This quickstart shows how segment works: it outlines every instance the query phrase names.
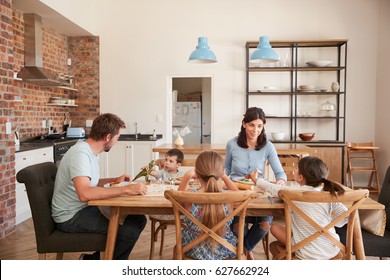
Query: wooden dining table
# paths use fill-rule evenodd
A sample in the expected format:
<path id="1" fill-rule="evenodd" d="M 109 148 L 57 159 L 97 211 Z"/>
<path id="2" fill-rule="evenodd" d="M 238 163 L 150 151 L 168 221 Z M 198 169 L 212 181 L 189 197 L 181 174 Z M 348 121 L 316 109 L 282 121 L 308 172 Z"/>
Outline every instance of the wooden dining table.
<path id="1" fill-rule="evenodd" d="M 172 204 L 161 194 L 155 194 L 157 195 L 134 196 L 125 196 L 113 198 L 96 200 L 92 200 L 88 202 L 88 205 L 93 206 L 107 206 L 111 207 L 105 253 L 105 259 L 109 260 L 113 258 L 114 249 L 118 230 L 119 222 L 122 215 L 133 214 L 142 214 L 147 215 L 154 214 L 173 215 Z M 251 200 L 247 208 L 247 216 L 269 216 L 284 215 L 284 205 L 281 199 L 267 195 L 261 192 L 257 192 L 257 197 Z M 360 260 L 364 260 L 365 256 L 359 218 L 357 217 L 355 224 L 354 237 L 354 251 L 356 259 Z M 377 210 L 384 209 L 385 206 L 372 199 L 368 198 L 363 202 L 359 208 L 360 211 L 369 210 Z"/>

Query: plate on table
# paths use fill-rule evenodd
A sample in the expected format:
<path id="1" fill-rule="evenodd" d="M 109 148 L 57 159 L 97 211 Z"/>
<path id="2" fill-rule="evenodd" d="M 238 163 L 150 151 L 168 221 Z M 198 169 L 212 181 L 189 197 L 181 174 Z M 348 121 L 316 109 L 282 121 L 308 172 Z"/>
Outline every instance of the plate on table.
<path id="1" fill-rule="evenodd" d="M 253 181 L 251 179 L 243 178 L 241 179 L 237 179 L 233 180 L 233 181 L 244 184 L 250 185 L 254 185 Z"/>

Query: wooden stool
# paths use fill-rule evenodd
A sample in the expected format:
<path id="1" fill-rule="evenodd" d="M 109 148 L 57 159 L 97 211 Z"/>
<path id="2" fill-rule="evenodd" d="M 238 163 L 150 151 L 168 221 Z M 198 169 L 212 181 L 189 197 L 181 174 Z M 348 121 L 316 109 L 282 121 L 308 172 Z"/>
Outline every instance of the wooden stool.
<path id="1" fill-rule="evenodd" d="M 353 189 L 364 188 L 368 189 L 371 192 L 375 193 L 379 192 L 379 179 L 378 172 L 375 155 L 375 150 L 379 150 L 379 147 L 375 147 L 372 142 L 362 143 L 357 143 L 347 142 L 347 159 L 348 163 L 347 170 L 348 177 L 347 178 L 347 186 Z M 363 186 L 358 186 L 354 184 L 353 175 L 354 172 L 363 173 L 369 173 L 369 180 L 367 185 Z"/>

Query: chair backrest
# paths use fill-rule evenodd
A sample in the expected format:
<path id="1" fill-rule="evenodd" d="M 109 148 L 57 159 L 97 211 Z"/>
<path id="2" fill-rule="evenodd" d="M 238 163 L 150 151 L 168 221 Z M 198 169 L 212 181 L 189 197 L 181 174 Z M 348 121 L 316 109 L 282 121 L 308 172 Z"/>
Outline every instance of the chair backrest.
<path id="1" fill-rule="evenodd" d="M 279 197 L 284 201 L 285 209 L 286 231 L 286 250 L 280 254 L 277 258 L 282 258 L 286 255 L 286 259 L 291 259 L 293 251 L 294 252 L 321 236 L 323 236 L 339 247 L 344 259 L 351 259 L 352 255 L 352 244 L 355 219 L 357 211 L 361 203 L 368 197 L 369 191 L 367 190 L 357 190 L 347 191 L 342 195 L 336 197 L 327 192 L 310 191 L 288 190 L 280 190 L 278 193 Z M 295 202 L 325 203 L 341 202 L 347 206 L 348 210 L 334 219 L 327 226 L 322 226 L 317 223 L 298 206 Z M 294 245 L 292 245 L 292 234 L 291 211 L 292 210 L 299 215 L 316 230 L 313 234 Z M 347 240 L 345 246 L 331 235 L 328 230 L 332 228 L 348 216 Z"/>
<path id="2" fill-rule="evenodd" d="M 175 218 L 176 236 L 176 259 L 186 259 L 185 254 L 187 251 L 204 241 L 209 237 L 236 254 L 238 260 L 246 258 L 243 252 L 244 226 L 245 215 L 247 206 L 250 200 L 256 196 L 255 192 L 251 191 L 224 192 L 222 193 L 198 193 L 170 190 L 166 190 L 164 195 L 172 204 Z M 189 213 L 182 205 L 186 203 L 191 204 L 233 204 L 235 207 L 231 213 L 210 228 L 206 226 L 200 221 Z M 180 215 L 183 215 L 200 228 L 204 232 L 195 239 L 183 247 L 182 246 L 181 222 Z M 238 243 L 237 247 L 233 246 L 222 237 L 221 237 L 215 232 L 225 226 L 228 221 L 235 216 L 239 216 L 238 237 Z"/>
<path id="3" fill-rule="evenodd" d="M 390 165 L 387 169 L 387 171 L 384 179 L 382 185 L 378 199 L 378 202 L 384 205 L 385 206 L 386 218 L 386 229 L 390 231 Z"/>
<path id="4" fill-rule="evenodd" d="M 55 178 L 56 177 L 57 169 L 56 165 L 52 162 L 46 162 L 26 167 L 17 173 L 17 181 L 25 184 L 32 214 L 38 248 L 40 247 L 40 243 L 45 241 L 56 228 L 56 227 L 51 215 L 51 203 L 53 194 Z"/>
<path id="5" fill-rule="evenodd" d="M 296 167 L 298 166 L 299 158 L 298 156 L 292 156 L 288 155 L 284 156 L 285 155 L 279 155 L 279 159 L 285 173 L 286 173 L 287 179 L 289 181 L 293 181 L 294 179 L 294 172 Z"/>

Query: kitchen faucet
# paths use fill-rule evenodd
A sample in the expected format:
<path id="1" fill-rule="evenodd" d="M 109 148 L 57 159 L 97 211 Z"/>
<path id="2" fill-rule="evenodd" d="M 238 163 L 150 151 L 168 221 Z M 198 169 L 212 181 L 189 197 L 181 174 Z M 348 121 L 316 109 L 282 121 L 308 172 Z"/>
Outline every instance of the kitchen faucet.
<path id="1" fill-rule="evenodd" d="M 135 127 L 135 139 L 138 139 L 138 126 L 137 122 L 134 123 Z"/>

